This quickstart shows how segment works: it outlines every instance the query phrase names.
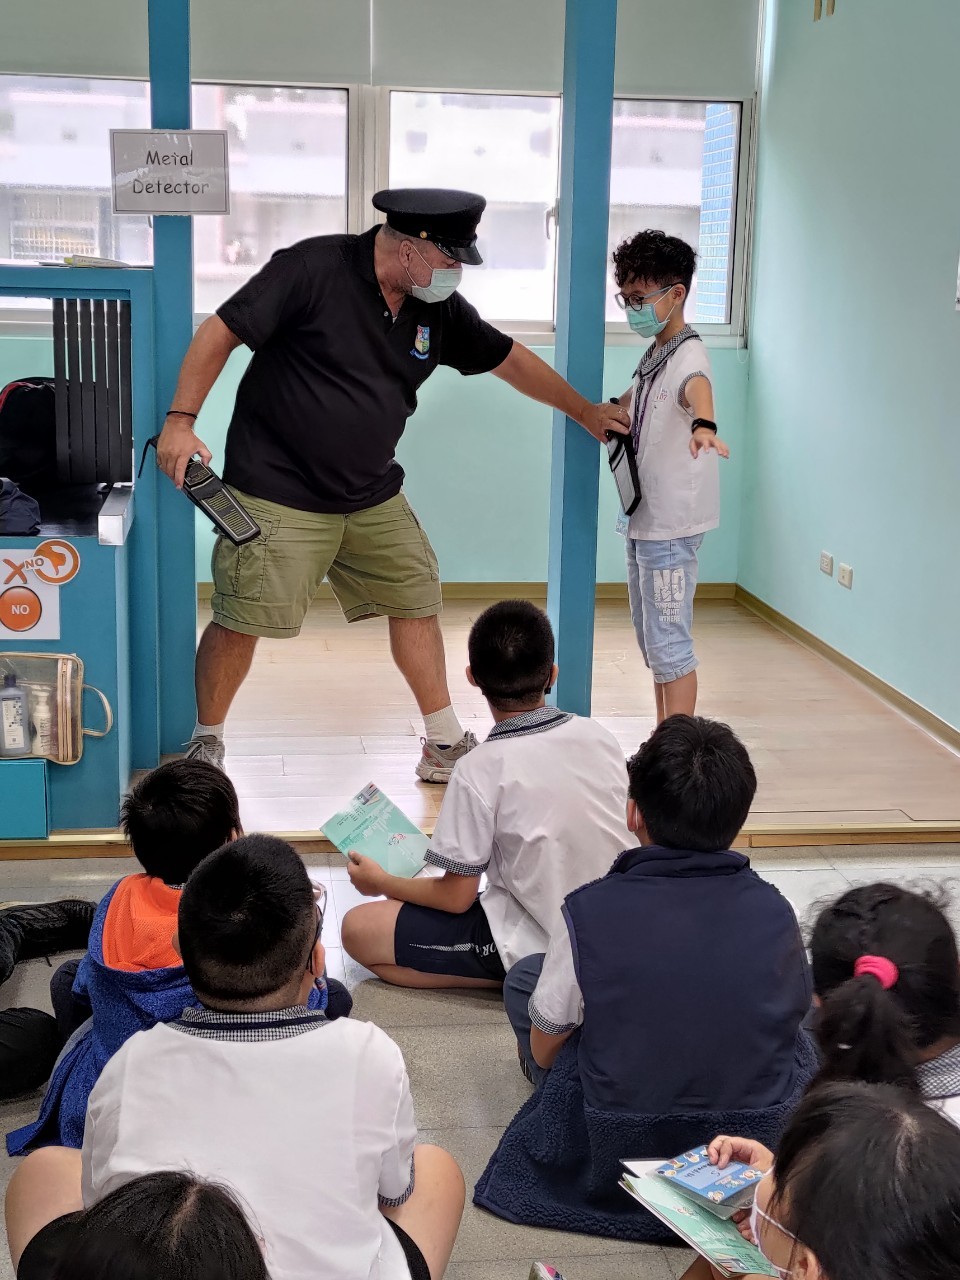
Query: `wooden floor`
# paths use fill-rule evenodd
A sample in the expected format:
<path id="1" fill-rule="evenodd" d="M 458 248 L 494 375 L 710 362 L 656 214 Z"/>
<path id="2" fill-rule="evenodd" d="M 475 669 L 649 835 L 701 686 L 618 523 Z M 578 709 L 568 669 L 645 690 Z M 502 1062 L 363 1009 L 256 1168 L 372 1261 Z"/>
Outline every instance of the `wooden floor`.
<path id="1" fill-rule="evenodd" d="M 761 783 L 750 824 L 797 826 L 823 831 L 849 826 L 960 822 L 960 758 L 848 676 L 732 601 L 698 601 L 695 628 L 701 680 L 700 713 L 729 722 L 748 745 Z M 227 769 L 240 792 L 245 828 L 289 832 L 314 831 L 365 783 L 375 781 L 416 823 L 431 826 L 444 791 L 414 778 L 421 726 L 412 698 L 390 659 L 384 620 L 346 625 L 332 602 L 314 608 L 298 641 L 262 641 L 252 670 L 227 724 Z M 615 734 L 629 755 L 653 728 L 653 691 L 635 643 L 625 605 L 609 602 L 598 606 L 594 672 L 594 715 Z M 484 601 L 453 601 L 443 618 L 453 702 L 465 726 L 484 737 L 492 723 L 483 700 L 464 678 L 467 632 Z"/>

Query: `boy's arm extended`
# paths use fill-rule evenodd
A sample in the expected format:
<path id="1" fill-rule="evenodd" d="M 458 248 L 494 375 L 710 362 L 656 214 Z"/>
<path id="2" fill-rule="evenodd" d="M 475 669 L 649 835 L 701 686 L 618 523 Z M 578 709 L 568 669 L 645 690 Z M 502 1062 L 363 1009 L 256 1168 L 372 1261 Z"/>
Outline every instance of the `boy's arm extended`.
<path id="1" fill-rule="evenodd" d="M 685 406 L 690 410 L 692 418 L 701 418 L 711 421 L 715 421 L 714 401 L 711 384 L 706 376 L 699 374 L 690 378 L 683 388 L 682 397 Z M 698 428 L 691 433 L 690 448 L 691 453 L 695 458 L 701 450 L 708 451 L 715 448 L 721 458 L 729 458 L 730 454 L 729 447 L 716 433 L 708 428 Z"/>
<path id="2" fill-rule="evenodd" d="M 429 907 L 456 914 L 462 914 L 472 906 L 478 895 L 480 875 L 465 875 L 447 872 L 440 876 L 424 876 L 407 878 L 390 875 L 371 858 L 352 852 L 348 856 L 348 873 L 354 886 L 362 895 L 373 897 L 384 896 L 396 900 Z"/>

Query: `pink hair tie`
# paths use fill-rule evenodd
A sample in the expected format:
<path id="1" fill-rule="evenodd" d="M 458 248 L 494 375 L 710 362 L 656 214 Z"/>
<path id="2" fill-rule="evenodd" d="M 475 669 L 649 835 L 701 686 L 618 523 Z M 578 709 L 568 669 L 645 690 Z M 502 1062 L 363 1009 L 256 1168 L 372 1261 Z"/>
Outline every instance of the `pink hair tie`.
<path id="1" fill-rule="evenodd" d="M 893 988 L 899 980 L 900 973 L 896 964 L 886 958 L 880 956 L 864 955 L 857 960 L 854 967 L 854 976 L 859 977 L 865 975 L 875 977 L 886 991 Z"/>

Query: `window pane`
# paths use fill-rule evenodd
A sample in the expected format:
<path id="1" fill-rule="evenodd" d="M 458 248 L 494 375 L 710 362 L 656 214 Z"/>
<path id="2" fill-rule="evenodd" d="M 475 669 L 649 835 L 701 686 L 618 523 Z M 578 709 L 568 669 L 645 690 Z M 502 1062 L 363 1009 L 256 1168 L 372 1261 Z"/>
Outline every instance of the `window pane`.
<path id="1" fill-rule="evenodd" d="M 112 215 L 109 131 L 113 128 L 149 128 L 149 90 L 143 82 L 52 77 L 0 75 L 0 258 L 24 262 L 59 259 L 74 252 L 110 258 L 138 265 L 152 262 L 152 236 L 148 217 Z"/>
<path id="2" fill-rule="evenodd" d="M 392 92 L 390 118 L 389 182 L 392 187 L 452 187 L 484 194 L 488 203 L 479 228 L 479 246 L 485 264 L 464 269 L 462 292 L 488 319 L 532 321 L 553 325 L 556 254 L 554 229 L 549 217 L 558 194 L 560 100 L 550 97 Z"/>
<path id="3" fill-rule="evenodd" d="M 740 105 L 735 103 L 649 102 L 617 99 L 614 110 L 609 247 L 611 252 L 620 242 L 649 227 L 683 238 L 698 251 L 699 261 L 687 313 L 696 322 L 728 323 L 730 318 L 730 287 L 736 208 Z M 623 315 L 614 302 L 614 285 L 609 281 L 606 312 L 608 321 L 623 321 Z"/>
<path id="4" fill-rule="evenodd" d="M 310 236 L 345 232 L 347 223 L 347 92 L 343 90 L 220 85 L 194 85 L 193 106 L 195 128 L 226 129 L 229 137 L 231 213 L 225 216 L 207 216 L 194 218 L 195 311 L 212 312 L 278 249 Z"/>

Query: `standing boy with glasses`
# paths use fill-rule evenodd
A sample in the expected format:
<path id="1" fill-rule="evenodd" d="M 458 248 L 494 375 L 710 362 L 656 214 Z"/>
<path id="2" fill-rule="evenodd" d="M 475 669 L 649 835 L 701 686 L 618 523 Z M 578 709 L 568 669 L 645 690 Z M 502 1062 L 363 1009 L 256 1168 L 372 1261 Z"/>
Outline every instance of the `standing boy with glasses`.
<path id="1" fill-rule="evenodd" d="M 631 330 L 646 339 L 654 339 L 639 363 L 633 386 L 618 399 L 631 413 L 631 433 L 637 457 L 642 500 L 625 525 L 629 595 L 632 619 L 645 663 L 653 672 L 658 722 L 673 714 L 694 714 L 697 696 L 697 665 L 691 634 L 698 551 L 705 532 L 719 525 L 719 457 L 728 458 L 730 449 L 717 436 L 709 360 L 702 339 L 684 320 L 684 304 L 691 288 L 697 255 L 687 243 L 658 230 L 646 230 L 619 245 L 613 256 L 617 303 L 624 309 Z"/>

